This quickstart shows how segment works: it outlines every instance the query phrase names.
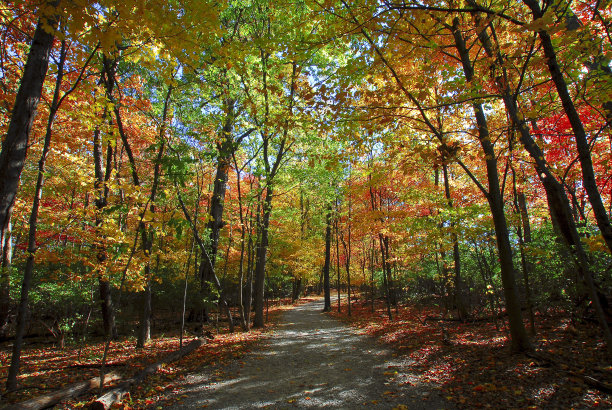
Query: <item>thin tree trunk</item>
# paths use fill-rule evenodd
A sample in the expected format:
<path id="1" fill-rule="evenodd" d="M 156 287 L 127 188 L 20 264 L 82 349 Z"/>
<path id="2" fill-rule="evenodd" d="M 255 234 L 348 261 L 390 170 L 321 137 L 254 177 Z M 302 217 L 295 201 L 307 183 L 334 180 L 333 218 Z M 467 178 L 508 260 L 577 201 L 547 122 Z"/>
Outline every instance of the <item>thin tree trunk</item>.
<path id="1" fill-rule="evenodd" d="M 545 57 L 545 62 L 562 104 L 565 113 L 573 131 L 582 173 L 582 180 L 598 226 L 608 248 L 612 253 L 612 227 L 598 188 L 593 167 L 589 142 L 582 122 L 570 94 L 558 61 L 550 34 L 544 30 L 537 31 Z M 532 12 L 534 20 L 542 18 L 544 14 L 536 0 L 522 0 Z M 607 341 L 612 342 L 612 338 Z"/>
<path id="2" fill-rule="evenodd" d="M 247 315 L 245 311 L 244 302 L 244 262 L 245 250 L 246 228 L 245 220 L 242 203 L 241 180 L 241 172 L 237 164 L 235 153 L 231 153 L 233 158 L 236 171 L 237 194 L 241 232 L 240 239 L 240 253 L 238 277 L 239 279 L 238 287 L 239 299 L 239 311 L 241 326 L 244 331 L 248 330 L 246 318 Z"/>
<path id="3" fill-rule="evenodd" d="M 381 257 L 383 280 L 383 284 L 385 292 L 385 298 L 388 316 L 391 321 L 393 319 L 391 309 L 391 299 L 389 286 L 387 276 L 387 255 L 385 254 L 384 237 L 382 233 L 379 233 L 379 244 L 381 253 Z"/>
<path id="4" fill-rule="evenodd" d="M 347 290 L 348 296 L 347 300 L 348 306 L 348 316 L 351 316 L 351 278 L 350 271 L 351 249 L 351 219 L 352 203 L 351 198 L 349 195 L 348 206 L 348 216 L 347 221 L 348 239 L 347 237 L 348 243 L 345 247 L 346 257 L 347 286 Z"/>
<path id="5" fill-rule="evenodd" d="M 496 309 L 496 305 L 494 297 L 496 290 L 493 283 L 492 278 L 488 277 L 482 262 L 481 262 L 481 257 L 479 249 L 478 251 L 478 246 L 474 241 L 474 251 L 476 255 L 476 259 L 480 274 L 487 289 L 486 289 L 485 293 L 490 305 L 491 315 L 494 321 L 495 327 L 498 332 L 500 328 L 498 321 L 498 315 L 499 313 Z M 483 255 L 482 259 L 484 259 Z"/>
<path id="6" fill-rule="evenodd" d="M 485 158 L 488 183 L 489 187 L 487 197 L 494 224 L 501 269 L 501 275 L 505 296 L 511 339 L 512 351 L 528 351 L 533 349 L 530 342 L 522 320 L 520 301 L 517 290 L 513 260 L 508 228 L 504 210 L 504 206 L 497 168 L 497 161 L 493 144 L 490 137 L 487 120 L 482 105 L 476 101 L 472 105 L 478 128 L 478 138 Z M 461 59 L 465 76 L 468 82 L 473 81 L 474 71 L 463 36 L 458 27 L 459 21 L 456 17 L 453 22 L 452 31 L 455 41 L 456 48 Z"/>
<path id="7" fill-rule="evenodd" d="M 141 230 L 143 251 L 147 259 L 144 274 L 146 282 L 145 289 L 142 296 L 143 300 L 142 313 L 138 337 L 136 345 L 137 348 L 143 348 L 151 339 L 152 292 L 151 285 L 152 277 L 151 273 L 150 260 L 154 239 L 155 232 L 154 229 L 148 229 L 142 221 L 142 225 Z M 166 142 L 165 137 L 166 124 L 170 103 L 173 86 L 169 86 L 164 101 L 161 125 L 159 131 L 159 142 L 160 146 L 155 160 L 153 181 L 149 198 L 151 213 L 155 215 L 156 207 L 155 203 L 158 188 L 161 176 L 161 163 L 164 155 Z M 134 182 L 136 185 L 138 181 L 136 178 Z M 136 165 L 132 163 L 134 169 Z M 124 136 L 124 145 L 126 139 Z"/>
<path id="8" fill-rule="evenodd" d="M 348 298 L 347 296 L 348 315 L 351 316 L 351 234 L 350 215 L 351 213 L 349 204 L 348 237 L 348 243 L 346 251 L 346 283 Z M 350 198 L 349 203 L 350 205 Z"/>
<path id="9" fill-rule="evenodd" d="M 269 149 L 271 136 L 267 131 L 267 125 L 260 130 L 261 136 L 263 140 L 262 147 L 262 155 L 264 164 L 266 181 L 266 194 L 264 202 L 262 222 L 260 226 L 260 239 L 257 247 L 255 271 L 255 310 L 254 327 L 264 327 L 264 311 L 265 270 L 267 259 L 268 237 L 268 231 L 272 209 L 273 189 L 273 182 L 285 155 L 291 144 L 288 140 L 289 122 L 293 114 L 294 96 L 296 89 L 296 83 L 298 72 L 297 62 L 292 62 L 292 71 L 289 96 L 288 97 L 288 107 L 284 123 L 282 127 L 282 133 L 273 163 L 270 162 Z M 266 119 L 262 122 L 267 124 L 267 119 L 269 112 L 268 100 L 267 71 L 267 62 L 269 54 L 260 48 L 262 62 L 264 69 L 262 70 L 263 90 L 266 103 L 265 104 Z"/>
<path id="10" fill-rule="evenodd" d="M 599 322 L 605 337 L 608 351 L 612 356 L 612 335 L 602 308 L 589 264 L 587 256 L 582 244 L 571 210 L 568 198 L 564 189 L 550 170 L 540 148 L 534 140 L 525 122 L 520 120 L 516 101 L 512 96 L 509 88 L 500 84 L 503 99 L 507 112 L 519 132 L 521 142 L 535 162 L 537 173 L 545 189 L 550 210 L 551 218 L 574 256 L 576 265 L 582 280 L 585 282 Z M 480 41 L 488 55 L 497 57 L 498 65 L 501 58 L 499 54 L 495 55 L 488 35 L 484 29 L 478 33 Z"/>
<path id="11" fill-rule="evenodd" d="M 253 294 L 254 268 L 256 255 L 255 254 L 255 243 L 253 240 L 252 232 L 249 232 L 247 263 L 247 300 L 245 306 L 247 328 L 251 328 L 251 313 L 253 301 Z M 260 232 L 259 228 L 260 210 L 260 200 L 257 201 L 256 218 L 256 236 L 259 237 Z M 252 229 L 252 222 L 253 216 L 251 211 L 250 221 L 251 219 L 251 231 Z M 256 241 L 258 244 L 259 240 Z"/>
<path id="12" fill-rule="evenodd" d="M 144 274 L 146 279 L 145 289 L 141 292 L 142 306 L 138 335 L 136 346 L 138 348 L 142 348 L 151 340 L 151 324 L 152 306 L 151 273 L 150 264 L 147 263 L 144 270 Z"/>
<path id="13" fill-rule="evenodd" d="M 331 297 L 330 280 L 331 251 L 331 247 L 332 233 L 331 235 L 332 226 L 331 216 L 332 210 L 331 205 L 328 205 L 326 216 L 325 246 L 325 259 L 323 271 L 324 310 L 326 312 L 331 311 Z"/>
<path id="14" fill-rule="evenodd" d="M 112 301 L 110 280 L 102 272 L 107 256 L 106 250 L 100 230 L 103 220 L 103 211 L 107 204 L 109 192 L 108 182 L 110 178 L 112 166 L 112 159 L 113 147 L 110 140 L 107 144 L 106 170 L 103 173 L 103 160 L 101 131 L 98 126 L 94 132 L 93 141 L 93 151 L 95 178 L 95 186 L 97 193 L 95 204 L 96 209 L 95 224 L 100 243 L 96 245 L 97 250 L 98 276 L 99 290 L 104 331 L 107 340 L 117 338 L 117 333 L 114 310 Z M 103 57 L 103 64 L 104 66 L 101 81 L 105 84 L 107 96 L 111 94 L 114 86 L 114 81 L 109 81 L 107 75 L 109 65 L 113 65 L 115 63 Z M 103 118 L 108 117 L 108 112 L 105 107 Z"/>
<path id="15" fill-rule="evenodd" d="M 30 133 L 36 114 L 39 101 L 41 97 L 43 84 L 47 73 L 50 54 L 55 36 L 48 31 L 49 26 L 53 31 L 57 26 L 57 16 L 44 16 L 39 19 L 32 41 L 12 112 L 6 135 L 3 139 L 0 154 L 0 248 L 4 247 L 9 234 L 9 225 L 13 207 L 26 157 Z M 45 5 L 54 7 L 59 4 L 59 0 L 54 0 L 41 5 L 40 10 L 45 10 Z M 4 249 L 0 249 L 0 256 L 5 255 Z"/>
<path id="16" fill-rule="evenodd" d="M 390 297 L 390 303 L 395 306 L 396 314 L 399 312 L 397 296 L 396 291 L 394 284 L 394 280 L 392 272 L 391 264 L 389 260 L 389 254 L 390 256 L 389 247 L 389 237 L 385 235 L 383 241 L 385 249 L 385 256 L 387 276 L 387 285 Z"/>
<path id="17" fill-rule="evenodd" d="M 346 241 L 342 233 L 340 236 L 343 246 L 345 254 L 345 268 L 347 275 L 347 287 L 348 291 L 347 300 L 347 308 L 348 316 L 351 316 L 351 287 L 350 264 L 350 257 L 351 247 L 350 245 L 351 235 L 350 224 L 348 227 L 348 238 Z"/>
<path id="18" fill-rule="evenodd" d="M 515 207 L 521 218 L 517 231 L 519 242 L 521 261 L 527 306 L 530 324 L 530 332 L 532 336 L 536 334 L 535 323 L 535 318 L 533 308 L 533 303 L 531 293 L 531 288 L 529 278 L 532 271 L 532 265 L 527 259 L 525 252 L 525 248 L 531 241 L 531 233 L 525 195 L 524 192 L 517 190 L 516 181 L 516 176 L 513 169 L 513 189 L 515 200 Z"/>
<path id="19" fill-rule="evenodd" d="M 461 263 L 458 239 L 458 236 L 455 230 L 455 223 L 451 221 L 451 240 L 453 244 L 453 249 L 454 269 L 455 301 L 457 308 L 457 312 L 460 320 L 465 321 L 468 317 L 467 307 L 465 303 L 462 279 L 461 278 Z M 448 166 L 444 161 L 442 167 L 443 169 L 445 197 L 446 197 L 449 208 L 453 209 L 453 203 L 450 191 L 450 183 L 449 179 Z"/>
<path id="20" fill-rule="evenodd" d="M 185 275 L 183 292 L 182 305 L 181 325 L 180 340 L 180 348 L 182 348 L 183 344 L 184 331 L 185 327 L 185 320 L 186 308 L 188 285 L 188 281 L 190 266 L 191 259 L 194 252 L 195 240 L 194 240 L 191 245 L 186 267 L 185 270 Z"/>
<path id="21" fill-rule="evenodd" d="M 247 269 L 246 292 L 246 300 L 244 306 L 245 318 L 246 326 L 247 330 L 250 329 L 251 323 L 252 299 L 253 291 L 253 276 L 254 270 L 253 261 L 254 245 L 251 234 L 249 234 L 248 246 L 247 261 Z"/>
<path id="22" fill-rule="evenodd" d="M 9 221 L 6 231 L 5 229 L 4 244 L 0 246 L 3 253 L 0 257 L 0 337 L 4 337 L 7 333 L 8 327 L 11 302 L 10 293 L 10 274 L 12 262 L 12 228 L 9 215 Z"/>
<path id="23" fill-rule="evenodd" d="M 265 274 L 265 270 L 267 258 L 268 238 L 268 232 L 271 213 L 272 209 L 273 187 L 269 184 L 266 189 L 266 193 L 263 206 L 263 214 L 260 227 L 260 237 L 256 249 L 256 258 L 254 276 L 255 274 L 254 294 L 254 299 L 255 315 L 253 324 L 255 328 L 260 328 L 264 327 L 264 312 Z"/>
<path id="24" fill-rule="evenodd" d="M 336 202 L 336 215 L 334 223 L 335 227 L 335 233 L 336 255 L 336 274 L 337 282 L 336 280 L 337 292 L 337 309 L 340 314 L 341 311 L 341 293 L 340 270 L 340 265 L 339 242 L 339 225 L 338 218 L 339 210 L 337 209 L 338 205 L 337 199 Z"/>
<path id="25" fill-rule="evenodd" d="M 218 152 L 217 165 L 212 194 L 209 213 L 210 219 L 208 224 L 209 234 L 209 239 L 207 251 L 212 263 L 211 266 L 204 264 L 204 268 L 201 272 L 202 276 L 201 280 L 203 285 L 201 290 L 203 298 L 208 296 L 207 282 L 211 282 L 216 261 L 221 228 L 225 225 L 223 218 L 224 204 L 228 178 L 228 171 L 234 149 L 234 139 L 232 135 L 235 120 L 234 105 L 234 100 L 226 100 L 226 116 L 222 131 L 222 143 L 217 146 Z"/>
<path id="26" fill-rule="evenodd" d="M 370 268 L 371 274 L 370 287 L 371 285 L 371 312 L 374 313 L 375 311 L 375 250 L 374 239 L 372 239 L 371 244 Z"/>
<path id="27" fill-rule="evenodd" d="M 56 114 L 59 107 L 61 86 L 63 78 L 63 71 L 66 54 L 66 42 L 64 40 L 60 51 L 60 57 L 53 98 L 50 108 L 46 129 L 43 149 L 38 164 L 38 172 L 31 213 L 29 219 L 28 254 L 22 284 L 20 302 L 18 307 L 15 339 L 13 346 L 10 366 L 7 377 L 7 390 L 14 390 L 17 386 L 17 377 L 19 373 L 21 353 L 23 340 L 26 328 L 29 298 L 29 292 L 31 287 L 34 267 L 34 256 L 37 250 L 36 243 L 37 225 L 44 183 L 44 176 L 47 157 L 51 146 L 52 129 Z"/>

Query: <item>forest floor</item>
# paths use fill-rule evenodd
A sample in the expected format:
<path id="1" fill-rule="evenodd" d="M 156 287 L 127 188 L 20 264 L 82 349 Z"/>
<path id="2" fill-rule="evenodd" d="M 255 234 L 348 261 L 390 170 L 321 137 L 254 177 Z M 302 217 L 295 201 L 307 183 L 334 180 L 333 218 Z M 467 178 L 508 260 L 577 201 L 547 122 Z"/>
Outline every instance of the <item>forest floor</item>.
<path id="1" fill-rule="evenodd" d="M 17 391 L 3 394 L 0 400 L 0 408 L 27 400 L 62 389 L 74 383 L 88 380 L 99 376 L 105 343 L 102 339 L 90 339 L 85 343 L 67 342 L 65 348 L 57 348 L 50 338 L 26 339 L 22 355 L 21 370 Z M 176 362 L 165 366 L 155 374 L 133 389 L 118 408 L 144 408 L 158 402 L 166 401 L 171 395 L 176 402 L 182 399 L 175 395 L 177 385 L 190 374 L 206 367 L 222 366 L 233 360 L 238 360 L 250 351 L 257 342 L 268 337 L 283 312 L 294 307 L 288 300 L 271 303 L 269 309 L 269 325 L 264 329 L 254 329 L 248 333 L 238 330 L 232 334 L 227 333 L 226 323 L 220 321 L 218 330 L 213 324 L 204 330 L 214 333 L 214 338 L 191 354 Z M 180 341 L 176 330 L 155 335 L 149 344 L 142 349 L 135 349 L 136 337 L 123 338 L 112 342 L 108 352 L 106 373 L 118 373 L 126 380 L 148 365 L 159 361 L 169 354 L 179 349 Z M 11 355 L 11 343 L 0 343 L 0 391 L 4 389 Z M 55 408 L 69 409 L 87 407 L 97 396 L 96 391 L 78 398 L 63 402 Z M 194 334 L 190 332 L 183 340 L 184 345 L 195 339 Z M 298 303 L 306 303 L 313 299 L 303 299 Z"/>
<path id="2" fill-rule="evenodd" d="M 204 368 L 188 377 L 181 383 L 175 396 L 182 399 L 170 407 L 170 402 L 155 404 L 164 408 L 227 408 L 236 409 L 259 408 L 357 408 L 361 407 L 377 409 L 447 409 L 455 406 L 441 397 L 433 384 L 417 382 L 418 376 L 407 370 L 407 363 L 388 348 L 329 315 L 322 312 L 323 302 L 319 299 L 285 312 L 270 337 L 258 345 L 248 356 L 225 365 Z"/>
<path id="3" fill-rule="evenodd" d="M 352 304 L 352 316 L 348 316 L 346 304 L 344 300 L 339 314 L 335 305 L 333 315 L 394 349 L 398 355 L 398 360 L 410 373 L 419 375 L 416 379 L 403 381 L 399 384 L 432 383 L 440 388 L 440 394 L 459 408 L 498 408 L 502 409 L 525 408 L 612 408 L 612 365 L 606 358 L 601 333 L 595 325 L 582 323 L 570 323 L 567 315 L 553 312 L 536 316 L 536 334 L 532 339 L 535 351 L 532 355 L 512 354 L 508 346 L 506 328 L 503 318 L 499 320 L 499 331 L 493 321 L 482 320 L 463 323 L 456 321 L 440 320 L 440 311 L 433 308 L 400 307 L 398 314 L 393 308 L 393 320 L 389 320 L 382 301 L 378 301 L 373 312 L 370 303 L 360 302 Z"/>
<path id="4" fill-rule="evenodd" d="M 598 328 L 587 324 L 570 324 L 565 315 L 537 315 L 537 335 L 533 339 L 536 350 L 535 356 L 513 355 L 508 348 L 503 319 L 498 331 L 493 322 L 479 321 L 464 323 L 438 320 L 439 310 L 402 306 L 390 321 L 380 300 L 372 313 L 369 303 L 353 302 L 351 318 L 347 314 L 346 299 L 342 301 L 341 313 L 323 314 L 321 299 L 304 299 L 298 307 L 289 304 L 270 306 L 270 325 L 264 330 L 228 334 L 221 331 L 195 352 L 175 363 L 168 365 L 133 389 L 118 408 L 252 407 L 256 406 L 278 408 L 318 407 L 411 409 L 426 408 L 612 408 L 612 368 L 606 359 Z M 75 382 L 98 376 L 104 343 L 91 341 L 85 346 L 69 345 L 62 349 L 30 340 L 24 352 L 19 391 L 3 396 L 0 407 L 44 394 Z M 178 338 L 170 334 L 158 335 L 145 349 L 135 349 L 135 338 L 112 342 L 109 353 L 109 370 L 129 377 L 148 364 L 157 361 L 179 347 Z M 10 356 L 9 346 L 3 343 L 0 347 L 0 383 L 4 384 Z M 61 404 L 60 408 L 84 408 L 97 396 L 93 394 Z"/>

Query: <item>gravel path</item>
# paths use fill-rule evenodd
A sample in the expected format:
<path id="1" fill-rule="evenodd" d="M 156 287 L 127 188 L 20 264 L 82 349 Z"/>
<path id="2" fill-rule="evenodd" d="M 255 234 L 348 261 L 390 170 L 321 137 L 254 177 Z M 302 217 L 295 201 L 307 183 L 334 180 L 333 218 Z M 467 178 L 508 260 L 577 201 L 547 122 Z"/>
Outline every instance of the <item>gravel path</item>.
<path id="1" fill-rule="evenodd" d="M 234 409 L 257 408 L 349 408 L 363 407 L 379 409 L 405 408 L 412 409 L 440 409 L 451 408 L 450 404 L 444 401 L 430 385 L 415 384 L 413 376 L 403 370 L 402 362 L 368 336 L 361 335 L 347 325 L 321 312 L 323 307 L 322 301 L 316 301 L 295 308 L 284 313 L 278 328 L 269 339 L 240 361 L 236 361 L 224 368 L 208 369 L 203 373 L 188 377 L 180 393 L 184 397 L 181 404 L 173 408 L 215 408 Z"/>

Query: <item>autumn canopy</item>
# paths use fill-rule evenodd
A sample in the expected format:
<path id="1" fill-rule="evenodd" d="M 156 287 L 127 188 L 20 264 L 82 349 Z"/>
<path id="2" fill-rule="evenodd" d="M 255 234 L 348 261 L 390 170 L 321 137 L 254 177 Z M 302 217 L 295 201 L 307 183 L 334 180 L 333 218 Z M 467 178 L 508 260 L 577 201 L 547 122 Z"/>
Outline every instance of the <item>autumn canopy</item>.
<path id="1" fill-rule="evenodd" d="M 102 337 L 109 342 L 132 334 L 139 348 L 150 342 L 151 332 L 179 331 L 218 322 L 231 330 L 265 326 L 267 301 L 321 292 L 330 311 L 336 291 L 356 303 L 384 303 L 384 314 L 393 319 L 402 305 L 435 306 L 441 317 L 460 321 L 501 319 L 510 350 L 529 353 L 538 317 L 552 311 L 598 326 L 598 339 L 612 353 L 611 315 L 612 211 L 612 12 L 607 1 L 524 0 L 520 1 L 223 0 L 35 0 L 4 2 L 0 7 L 0 260 L 0 337 L 13 342 L 6 387 L 16 388 L 23 340 L 31 333 L 50 333 L 63 343 Z"/>

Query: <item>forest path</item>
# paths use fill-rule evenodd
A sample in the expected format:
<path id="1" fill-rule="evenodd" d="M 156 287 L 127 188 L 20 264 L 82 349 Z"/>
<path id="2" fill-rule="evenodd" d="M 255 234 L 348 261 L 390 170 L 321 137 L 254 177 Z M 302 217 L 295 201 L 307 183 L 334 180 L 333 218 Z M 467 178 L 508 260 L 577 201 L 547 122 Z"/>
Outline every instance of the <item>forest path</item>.
<path id="1" fill-rule="evenodd" d="M 315 301 L 297 307 L 284 313 L 277 328 L 271 336 L 240 361 L 236 360 L 224 367 L 208 368 L 201 373 L 189 376 L 182 385 L 179 393 L 183 398 L 181 403 L 173 408 L 222 408 L 227 409 L 266 408 L 352 408 L 361 407 L 381 409 L 392 409 L 402 405 L 409 409 L 440 409 L 453 407 L 450 403 L 444 401 L 430 385 L 416 384 L 414 376 L 402 370 L 402 361 L 394 357 L 391 351 L 338 320 L 323 313 L 323 301 Z"/>

